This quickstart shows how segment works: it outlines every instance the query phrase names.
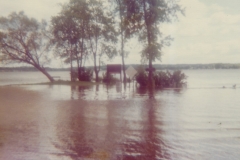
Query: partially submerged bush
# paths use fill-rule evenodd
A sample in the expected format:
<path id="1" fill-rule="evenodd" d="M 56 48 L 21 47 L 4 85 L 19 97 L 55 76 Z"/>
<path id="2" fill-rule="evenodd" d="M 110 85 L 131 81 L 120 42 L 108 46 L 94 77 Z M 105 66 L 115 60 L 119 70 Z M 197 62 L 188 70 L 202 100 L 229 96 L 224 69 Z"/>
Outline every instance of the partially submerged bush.
<path id="1" fill-rule="evenodd" d="M 137 73 L 135 78 L 138 84 L 140 84 L 140 86 L 146 86 L 148 83 L 148 77 L 147 73 L 143 68 L 139 68 L 138 71 L 138 73 Z"/>
<path id="2" fill-rule="evenodd" d="M 171 82 L 170 81 L 170 74 L 167 70 L 167 72 L 161 71 L 157 72 L 154 74 L 155 85 L 163 88 L 170 87 Z"/>
<path id="3" fill-rule="evenodd" d="M 85 81 L 90 82 L 91 81 L 93 77 L 93 73 L 92 69 L 84 69 L 86 70 L 81 71 L 79 76 L 79 80 L 81 81 Z"/>
<path id="4" fill-rule="evenodd" d="M 171 87 L 176 88 L 184 87 L 182 86 L 187 83 L 185 81 L 187 77 L 187 76 L 179 70 L 178 70 L 171 73 L 169 71 L 163 72 L 165 71 L 159 71 L 154 73 L 154 77 L 155 85 L 156 86 L 163 88 L 167 88 Z M 140 71 L 139 69 L 137 76 L 136 74 L 136 79 L 137 83 L 141 86 L 146 86 L 148 83 L 148 73 L 142 69 Z"/>
<path id="5" fill-rule="evenodd" d="M 92 69 L 85 69 L 81 71 L 79 75 L 78 76 L 78 72 L 76 71 L 72 71 L 70 74 L 73 81 L 77 81 L 75 80 L 79 79 L 79 81 L 85 81 L 89 82 L 91 81 L 93 77 L 93 73 Z"/>
<path id="6" fill-rule="evenodd" d="M 185 80 L 187 79 L 187 76 L 179 70 L 176 71 L 175 70 L 171 76 L 171 81 L 174 86 L 172 87 L 178 87 L 176 88 L 183 87 L 184 84 L 186 84 Z"/>
<path id="7" fill-rule="evenodd" d="M 117 82 L 119 80 L 116 78 L 111 74 L 103 73 L 102 82 L 105 83 L 112 84 Z"/>

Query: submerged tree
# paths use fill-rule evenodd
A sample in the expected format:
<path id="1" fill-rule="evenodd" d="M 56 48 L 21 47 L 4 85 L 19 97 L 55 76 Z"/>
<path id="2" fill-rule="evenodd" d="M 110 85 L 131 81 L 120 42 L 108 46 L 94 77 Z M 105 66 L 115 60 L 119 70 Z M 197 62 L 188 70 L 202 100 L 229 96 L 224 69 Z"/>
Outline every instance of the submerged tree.
<path id="1" fill-rule="evenodd" d="M 47 40 L 43 32 L 45 31 L 46 27 L 46 22 L 40 23 L 36 20 L 32 18 L 28 18 L 23 12 L 15 13 L 15 12 L 6 17 L 0 17 L 0 48 L 1 52 L 0 61 L 8 63 L 23 63 L 28 64 L 34 67 L 41 72 L 53 83 L 54 80 L 49 74 L 44 67 L 44 65 L 50 62 L 48 54 Z"/>
<path id="2" fill-rule="evenodd" d="M 124 0 L 115 0 L 113 1 L 115 5 L 114 9 L 115 11 L 118 15 L 116 19 L 119 19 L 118 28 L 120 35 L 120 41 L 121 45 L 120 50 L 120 55 L 122 60 L 123 78 L 124 83 L 126 83 L 125 63 L 126 52 L 125 49 L 125 44 L 130 37 L 131 35 L 129 31 L 127 20 L 127 6 L 124 2 Z"/>
<path id="3" fill-rule="evenodd" d="M 92 54 L 94 63 L 94 70 L 96 78 L 96 81 L 100 81 L 99 80 L 98 74 L 100 70 L 100 60 L 103 54 L 105 54 L 110 58 L 112 58 L 115 54 L 116 56 L 116 50 L 115 46 L 111 45 L 113 44 L 117 41 L 115 28 L 114 27 L 114 23 L 113 18 L 110 13 L 106 10 L 101 2 L 97 0 L 89 0 L 88 3 L 89 10 L 91 14 L 88 25 L 87 33 L 88 41 L 89 52 Z M 99 60 L 98 66 L 97 64 L 97 60 Z M 99 56 L 99 59 L 97 59 L 97 56 Z"/>
<path id="4" fill-rule="evenodd" d="M 143 43 L 144 47 L 142 51 L 142 58 L 147 59 L 149 67 L 149 72 L 148 76 L 149 86 L 151 86 L 154 84 L 153 73 L 153 67 L 152 63 L 156 60 L 160 60 L 161 56 L 162 49 L 165 45 L 169 45 L 172 38 L 168 36 L 160 41 L 159 38 L 162 34 L 159 29 L 159 24 L 166 22 L 171 22 L 174 17 L 177 17 L 177 13 L 182 11 L 181 7 L 177 4 L 178 0 L 124 0 L 125 3 L 128 7 L 127 12 L 127 16 L 132 25 L 131 24 L 132 30 L 138 30 L 139 41 Z"/>
<path id="5" fill-rule="evenodd" d="M 52 32 L 54 36 L 52 43 L 55 44 L 56 53 L 62 58 L 65 58 L 65 62 L 70 62 L 72 67 L 72 63 L 75 59 L 77 62 L 79 72 L 82 65 L 83 58 L 88 58 L 92 57 L 94 62 L 94 71 L 96 76 L 96 81 L 98 81 L 98 74 L 100 69 L 101 59 L 102 55 L 107 55 L 110 59 L 116 53 L 115 48 L 112 42 L 116 42 L 115 31 L 113 25 L 114 24 L 113 19 L 110 14 L 107 14 L 107 11 L 104 10 L 102 3 L 96 0 L 70 0 L 67 4 L 63 6 L 62 10 L 59 15 L 52 18 Z M 79 76 L 81 74 L 78 72 Z"/>
<path id="6" fill-rule="evenodd" d="M 71 67 L 71 74 L 73 71 L 73 61 L 77 61 L 78 75 L 79 80 L 80 78 L 80 68 L 82 67 L 83 63 L 83 59 L 86 58 L 87 54 L 86 44 L 86 30 L 89 19 L 90 14 L 87 10 L 87 3 L 83 0 L 79 1 L 75 0 L 71 0 L 68 4 L 62 6 L 62 10 L 59 14 L 59 15 L 52 18 L 52 25 L 51 29 L 53 36 L 52 41 L 52 45 L 56 46 L 55 47 L 55 53 L 61 58 L 65 58 L 65 63 L 70 63 Z"/>

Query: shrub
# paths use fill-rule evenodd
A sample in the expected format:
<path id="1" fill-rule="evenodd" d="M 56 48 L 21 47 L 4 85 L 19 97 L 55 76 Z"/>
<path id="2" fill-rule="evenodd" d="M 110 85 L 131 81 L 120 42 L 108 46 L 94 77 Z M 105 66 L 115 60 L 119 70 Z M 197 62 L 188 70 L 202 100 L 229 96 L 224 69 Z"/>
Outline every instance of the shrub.
<path id="1" fill-rule="evenodd" d="M 78 79 L 81 81 L 85 81 L 90 82 L 92 79 L 93 75 L 93 71 L 90 69 L 84 69 L 86 70 L 82 70 L 79 76 L 78 74 L 79 73 L 75 70 L 71 72 L 70 71 L 70 76 L 71 76 L 73 81 L 76 81 Z"/>
<path id="2" fill-rule="evenodd" d="M 176 71 L 175 70 L 171 76 L 171 81 L 173 85 L 172 87 L 183 87 L 184 84 L 186 84 L 185 79 L 187 79 L 187 76 L 179 70 Z"/>
<path id="3" fill-rule="evenodd" d="M 85 81 L 90 82 L 91 81 L 93 77 L 93 73 L 92 69 L 86 69 L 82 71 L 81 72 L 79 76 L 79 80 L 81 81 Z"/>
<path id="4" fill-rule="evenodd" d="M 148 83 L 148 78 L 147 74 L 143 69 L 139 69 L 138 73 L 136 75 L 136 79 L 137 83 L 141 86 L 146 86 Z"/>
<path id="5" fill-rule="evenodd" d="M 116 78 L 111 74 L 103 73 L 103 74 L 102 82 L 105 83 L 112 84 L 117 82 L 119 80 Z"/>
<path id="6" fill-rule="evenodd" d="M 158 73 L 157 71 L 154 75 L 155 85 L 160 87 L 165 88 L 170 87 L 170 76 L 169 78 L 170 73 L 167 71 L 168 72 L 160 71 Z"/>
<path id="7" fill-rule="evenodd" d="M 162 88 L 177 87 L 183 87 L 183 85 L 187 83 L 185 81 L 187 77 L 187 76 L 179 70 L 178 70 L 171 73 L 169 71 L 163 72 L 165 71 L 159 71 L 154 73 L 154 77 L 155 85 Z M 137 74 L 136 76 L 136 80 L 139 85 L 142 86 L 146 86 L 148 83 L 148 76 L 147 72 L 146 72 L 142 69 L 140 69 Z"/>

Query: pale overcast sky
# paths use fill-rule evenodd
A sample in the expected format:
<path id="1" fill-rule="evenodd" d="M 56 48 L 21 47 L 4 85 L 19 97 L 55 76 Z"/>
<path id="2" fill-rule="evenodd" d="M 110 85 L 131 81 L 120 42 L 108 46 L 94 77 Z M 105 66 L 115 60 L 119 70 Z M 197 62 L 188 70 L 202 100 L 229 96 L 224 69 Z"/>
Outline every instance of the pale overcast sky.
<path id="1" fill-rule="evenodd" d="M 185 16 L 179 15 L 179 20 L 170 24 L 165 24 L 160 27 L 161 31 L 166 35 L 171 35 L 174 39 L 170 47 L 166 47 L 163 51 L 162 62 L 155 62 L 158 63 L 171 64 L 194 63 L 219 63 L 217 62 L 226 63 L 240 63 L 240 0 L 181 0 L 180 3 L 185 9 Z M 23 10 L 27 16 L 35 18 L 39 20 L 43 19 L 50 20 L 52 16 L 57 15 L 61 8 L 58 3 L 68 2 L 68 0 L 4 0 L 0 0 L 0 16 L 6 16 L 14 11 L 18 12 Z M 140 63 L 140 44 L 135 42 L 129 45 L 130 54 L 126 60 L 127 63 Z M 109 63 L 121 62 L 119 57 Z"/>

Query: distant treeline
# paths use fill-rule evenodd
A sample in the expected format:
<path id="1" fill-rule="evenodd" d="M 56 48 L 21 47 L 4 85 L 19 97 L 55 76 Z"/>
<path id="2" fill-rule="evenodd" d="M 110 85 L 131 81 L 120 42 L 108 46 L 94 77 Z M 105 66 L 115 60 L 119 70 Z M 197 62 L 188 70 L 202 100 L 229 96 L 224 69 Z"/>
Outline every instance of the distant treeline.
<path id="1" fill-rule="evenodd" d="M 0 67 L 0 71 L 10 72 L 17 71 L 27 72 L 34 71 L 38 71 L 36 68 L 32 67 Z M 49 71 L 68 71 L 71 69 L 67 68 L 45 68 Z"/>
<path id="2" fill-rule="evenodd" d="M 174 70 L 181 69 L 179 70 L 195 69 L 238 69 L 240 68 L 240 64 L 221 63 L 213 63 L 211 64 L 183 64 L 167 65 L 169 64 L 163 65 L 155 65 L 156 70 L 157 69 L 168 70 Z"/>
<path id="3" fill-rule="evenodd" d="M 221 63 L 213 63 L 211 64 L 155 64 L 154 67 L 157 70 L 180 70 L 197 69 L 240 69 L 240 64 Z M 10 71 L 8 72 L 17 71 L 39 71 L 32 67 L 0 67 L 0 71 Z M 46 68 L 48 72 L 49 71 L 70 71 L 70 68 Z M 141 66 L 146 66 L 147 69 L 148 65 L 132 64 L 128 65 L 126 65 L 126 70 L 129 66 L 133 66 L 136 69 Z M 105 65 L 101 67 L 102 70 L 106 70 L 106 65 Z M 93 68 L 93 66 L 89 66 L 88 68 Z"/>

